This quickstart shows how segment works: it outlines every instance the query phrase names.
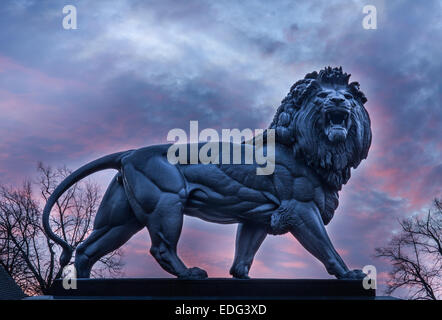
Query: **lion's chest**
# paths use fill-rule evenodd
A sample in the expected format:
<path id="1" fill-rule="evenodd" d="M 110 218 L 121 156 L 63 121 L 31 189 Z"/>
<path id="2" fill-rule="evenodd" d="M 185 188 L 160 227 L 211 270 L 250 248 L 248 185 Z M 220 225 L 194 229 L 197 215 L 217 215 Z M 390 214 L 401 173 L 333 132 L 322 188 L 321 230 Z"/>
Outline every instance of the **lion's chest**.
<path id="1" fill-rule="evenodd" d="M 281 201 L 294 200 L 305 203 L 312 202 L 316 205 L 325 223 L 330 220 L 337 206 L 337 193 L 328 189 L 321 181 L 320 177 L 312 170 L 301 162 L 296 160 L 287 165 L 283 165 L 277 166 L 275 171 L 274 182 L 276 193 Z"/>

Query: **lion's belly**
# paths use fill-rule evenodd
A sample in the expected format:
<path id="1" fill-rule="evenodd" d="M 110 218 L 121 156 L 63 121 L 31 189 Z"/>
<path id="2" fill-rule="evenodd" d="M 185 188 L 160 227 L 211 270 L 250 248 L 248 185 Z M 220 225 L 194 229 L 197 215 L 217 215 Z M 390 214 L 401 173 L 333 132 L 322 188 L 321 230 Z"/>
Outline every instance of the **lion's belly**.
<path id="1" fill-rule="evenodd" d="M 265 221 L 276 207 L 272 199 L 272 187 L 269 183 L 270 178 L 267 176 L 256 176 L 256 167 L 244 165 L 187 165 L 179 167 L 186 181 L 187 199 L 185 213 L 209 221 L 219 223 L 235 223 L 248 220 L 261 220 Z"/>
<path id="2" fill-rule="evenodd" d="M 185 210 L 185 214 L 197 217 L 207 221 L 226 224 L 231 223 L 236 223 L 251 220 L 264 223 L 268 222 L 272 213 L 276 209 L 276 205 L 272 203 L 259 191 L 255 191 L 246 193 L 241 191 L 234 195 L 223 195 L 206 186 L 193 184 L 190 188 L 190 191 Z"/>

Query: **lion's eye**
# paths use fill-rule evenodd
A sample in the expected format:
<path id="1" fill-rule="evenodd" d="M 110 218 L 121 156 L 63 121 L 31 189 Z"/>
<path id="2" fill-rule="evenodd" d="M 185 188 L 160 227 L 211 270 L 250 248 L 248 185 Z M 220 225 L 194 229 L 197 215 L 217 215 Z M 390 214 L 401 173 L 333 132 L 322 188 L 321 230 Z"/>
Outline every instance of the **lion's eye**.
<path id="1" fill-rule="evenodd" d="M 321 93 L 317 94 L 318 97 L 323 98 L 327 97 L 328 95 L 328 93 L 326 92 L 319 92 Z"/>
<path id="2" fill-rule="evenodd" d="M 353 99 L 353 96 L 350 94 L 344 94 L 344 97 L 347 99 Z"/>

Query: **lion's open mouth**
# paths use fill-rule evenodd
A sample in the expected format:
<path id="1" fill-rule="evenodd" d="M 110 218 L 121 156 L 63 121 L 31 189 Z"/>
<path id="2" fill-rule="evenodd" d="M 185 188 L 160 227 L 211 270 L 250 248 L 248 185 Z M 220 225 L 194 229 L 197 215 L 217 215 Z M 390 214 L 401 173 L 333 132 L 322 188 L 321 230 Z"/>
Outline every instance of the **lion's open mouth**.
<path id="1" fill-rule="evenodd" d="M 348 131 L 349 123 L 349 113 L 345 110 L 338 110 L 334 109 L 333 110 L 329 110 L 324 113 L 325 133 L 330 141 L 335 143 L 342 142 L 346 139 Z"/>

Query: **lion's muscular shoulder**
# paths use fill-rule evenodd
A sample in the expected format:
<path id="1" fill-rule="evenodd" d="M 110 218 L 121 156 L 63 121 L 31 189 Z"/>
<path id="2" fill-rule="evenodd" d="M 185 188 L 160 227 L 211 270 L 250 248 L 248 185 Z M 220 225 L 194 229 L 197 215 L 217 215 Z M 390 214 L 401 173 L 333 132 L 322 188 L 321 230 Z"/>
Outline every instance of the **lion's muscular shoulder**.
<path id="1" fill-rule="evenodd" d="M 273 178 L 276 194 L 281 201 L 286 200 L 296 200 L 302 202 L 314 202 L 320 211 L 324 224 L 328 224 L 332 217 L 338 205 L 338 192 L 325 188 L 315 170 L 308 166 L 300 159 L 295 157 L 292 148 L 277 143 L 276 150 L 276 162 L 275 171 Z"/>
<path id="2" fill-rule="evenodd" d="M 275 189 L 278 197 L 280 199 L 281 203 L 288 200 L 294 200 L 305 203 L 312 202 L 316 205 L 321 215 L 324 224 L 328 224 L 332 218 L 336 209 L 338 206 L 338 192 L 329 189 L 320 184 L 318 177 L 313 171 L 306 168 L 304 164 L 297 162 L 298 165 L 296 170 L 290 172 L 285 166 L 277 166 L 275 171 L 274 178 Z"/>
<path id="3" fill-rule="evenodd" d="M 277 143 L 276 148 L 276 163 L 274 177 L 273 177 L 276 190 L 279 195 L 284 199 L 291 199 L 293 198 L 300 201 L 310 201 L 314 199 L 315 190 L 321 186 L 318 175 L 301 160 L 295 158 L 294 154 L 292 149 L 286 146 Z"/>

